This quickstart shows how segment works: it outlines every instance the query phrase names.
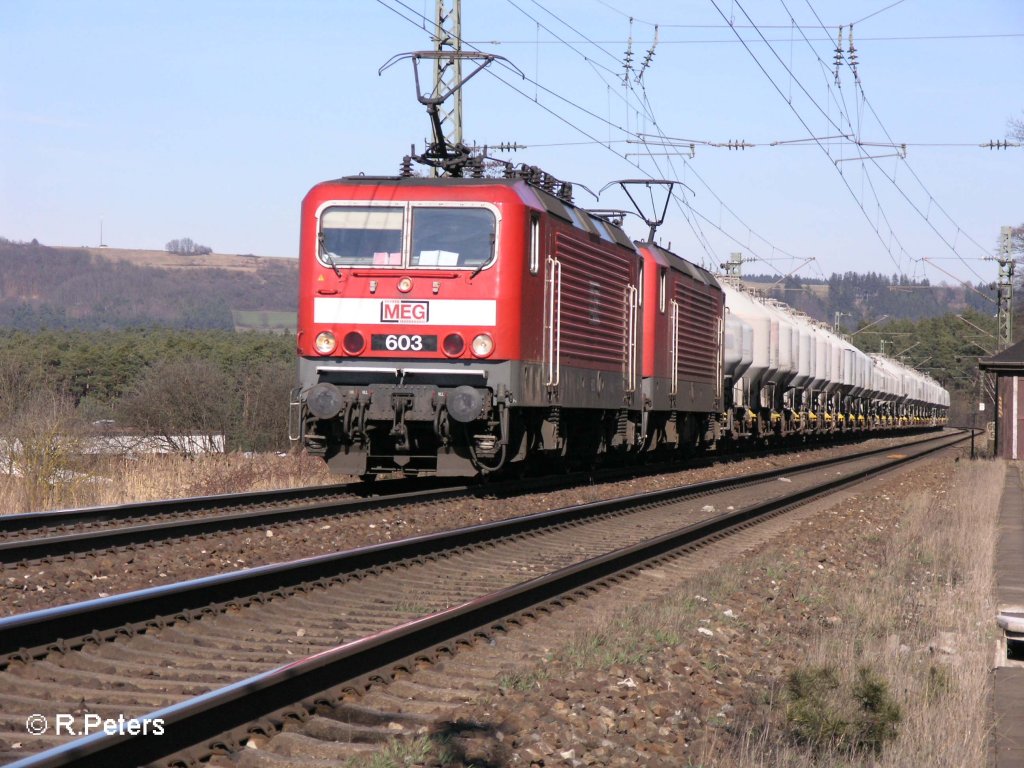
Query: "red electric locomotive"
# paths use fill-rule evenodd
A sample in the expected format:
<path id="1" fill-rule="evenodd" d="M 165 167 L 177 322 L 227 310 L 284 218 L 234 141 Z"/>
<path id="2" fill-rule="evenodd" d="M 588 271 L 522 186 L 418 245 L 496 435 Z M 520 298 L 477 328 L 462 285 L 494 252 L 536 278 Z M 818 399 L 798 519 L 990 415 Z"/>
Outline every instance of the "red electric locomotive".
<path id="1" fill-rule="evenodd" d="M 502 178 L 349 177 L 316 185 L 306 197 L 302 207 L 299 323 L 300 387 L 293 401 L 292 434 L 339 473 L 369 475 L 397 471 L 413 474 L 465 475 L 491 471 L 535 453 L 590 457 L 602 451 L 635 446 L 642 435 L 640 291 L 642 259 L 622 229 L 571 204 L 569 186 L 531 168 Z"/>
<path id="2" fill-rule="evenodd" d="M 665 446 L 691 448 L 717 439 L 721 434 L 716 415 L 722 412 L 723 396 L 722 362 L 724 294 L 712 273 L 652 243 L 639 243 L 637 247 L 644 260 L 642 370 L 647 448 L 654 449 Z"/>

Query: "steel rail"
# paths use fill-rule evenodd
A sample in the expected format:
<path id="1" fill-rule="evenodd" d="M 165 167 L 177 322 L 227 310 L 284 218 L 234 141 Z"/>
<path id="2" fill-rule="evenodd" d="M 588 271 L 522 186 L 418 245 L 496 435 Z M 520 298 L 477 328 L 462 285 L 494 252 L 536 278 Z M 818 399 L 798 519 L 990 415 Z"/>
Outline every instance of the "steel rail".
<path id="1" fill-rule="evenodd" d="M 410 479 L 396 479 L 370 484 L 363 482 L 335 484 L 263 491 L 176 498 L 123 504 L 20 513 L 0 516 L 0 534 L 11 534 L 49 529 L 58 529 L 73 525 L 122 521 L 136 518 L 179 515 L 257 505 L 264 506 L 305 501 L 330 496 L 349 494 L 361 497 L 392 494 L 391 487 L 397 487 L 400 494 L 415 484 Z M 417 487 L 424 482 L 419 478 Z"/>
<path id="2" fill-rule="evenodd" d="M 481 493 L 493 494 L 505 491 L 524 492 L 524 481 L 501 481 L 487 485 L 445 485 L 433 490 L 406 491 L 355 499 L 333 499 L 281 508 L 261 508 L 238 512 L 172 520 L 7 541 L 0 541 L 0 564 L 9 564 L 81 554 L 217 532 L 234 531 L 275 523 L 320 517 L 333 514 L 356 514 L 398 504 L 429 503 Z M 0 517 L 0 523 L 12 517 L 22 518 L 30 516 L 35 520 L 72 519 L 77 515 L 98 520 L 104 515 L 120 515 L 122 519 L 139 516 L 138 510 L 163 513 L 179 504 L 185 511 L 207 509 L 222 499 L 230 506 L 244 505 L 254 499 L 261 503 L 285 503 L 319 495 L 330 495 L 330 489 L 348 488 L 348 485 L 320 487 L 316 486 L 278 491 L 166 500 L 111 507 L 101 507 Z M 572 475 L 550 476 L 527 481 L 528 490 L 535 491 L 571 486 L 581 478 L 593 479 L 593 474 L 577 473 Z M 621 476 L 633 477 L 659 472 L 656 466 L 608 470 L 601 478 L 606 480 Z M 409 487 L 409 480 L 395 480 L 396 487 Z M 861 453 L 865 455 L 893 449 L 888 447 Z"/>
<path id="3" fill-rule="evenodd" d="M 435 502 L 466 495 L 477 490 L 466 486 L 454 486 L 430 491 L 415 491 L 355 499 L 335 499 L 283 508 L 267 508 L 195 518 L 178 519 L 159 522 L 0 542 L 0 563 L 12 563 L 84 553 L 209 533 L 237 530 L 274 523 L 286 522 L 335 514 L 356 514 L 398 504 Z"/>
<path id="4" fill-rule="evenodd" d="M 477 481 L 467 483 L 448 478 L 427 477 L 423 478 L 398 478 L 370 484 L 359 482 L 263 491 L 174 498 L 114 505 L 75 508 L 0 515 L 0 536 L 61 530 L 73 526 L 120 522 L 138 518 L 173 517 L 245 507 L 270 507 L 348 494 L 362 498 L 388 497 L 425 490 L 444 489 L 460 489 L 464 492 L 486 492 L 522 483 L 517 480 L 499 480 L 488 483 Z M 714 454 L 704 459 L 690 460 L 684 465 L 652 464 L 607 468 L 600 473 L 576 472 L 530 480 L 539 485 L 561 486 L 581 477 L 601 479 L 642 475 L 678 469 L 702 467 L 722 460 L 774 454 L 781 447 L 792 448 L 792 446 L 775 446 L 775 448 Z M 934 428 L 922 428 L 914 432 L 892 435 L 885 433 L 851 433 L 838 436 L 832 446 L 865 439 L 905 436 L 911 437 Z M 827 447 L 814 444 L 804 444 L 808 447 Z"/>
<path id="5" fill-rule="evenodd" d="M 8 768 L 84 768 L 97 765 L 140 765 L 200 747 L 208 752 L 228 742 L 222 736 L 242 729 L 246 724 L 296 712 L 296 707 L 309 708 L 329 690 L 430 649 L 443 649 L 461 637 L 486 634 L 520 613 L 578 592 L 620 574 L 752 524 L 803 503 L 890 470 L 970 438 L 962 436 L 911 455 L 902 455 L 880 466 L 871 467 L 777 499 L 710 518 L 663 535 L 568 566 L 551 573 L 288 664 L 154 712 L 145 717 L 164 721 L 164 735 L 145 737 L 128 733 L 96 733 L 13 763 Z M 646 499 L 647 493 L 632 498 Z"/>
<path id="6" fill-rule="evenodd" d="M 326 486 L 315 486 L 263 492 L 227 494 L 168 499 L 115 505 L 87 507 L 19 513 L 0 517 L 0 533 L 13 533 L 94 522 L 108 522 L 153 515 L 175 514 L 259 503 L 269 504 L 292 501 L 297 498 L 308 498 L 308 494 L 318 490 L 326 494 L 344 492 L 353 484 L 337 484 Z"/>
<path id="7" fill-rule="evenodd" d="M 618 513 L 643 505 L 665 504 L 730 488 L 754 484 L 893 451 L 891 446 L 738 477 L 725 478 L 614 498 L 356 548 L 348 550 L 230 572 L 0 618 L 0 660 L 44 655 L 51 650 L 63 651 L 90 642 L 98 642 L 118 634 L 131 634 L 162 624 L 181 616 L 187 618 L 216 610 L 216 606 L 236 604 L 263 594 L 280 594 L 313 583 L 410 559 L 567 523 L 581 518 Z M 917 446 L 952 438 L 947 433 L 911 444 Z"/>

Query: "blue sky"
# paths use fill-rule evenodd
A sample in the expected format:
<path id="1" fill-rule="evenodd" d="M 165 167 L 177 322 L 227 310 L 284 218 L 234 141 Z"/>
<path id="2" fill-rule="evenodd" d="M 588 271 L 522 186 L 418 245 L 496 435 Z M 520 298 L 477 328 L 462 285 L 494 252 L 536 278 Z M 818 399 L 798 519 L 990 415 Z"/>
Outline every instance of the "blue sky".
<path id="1" fill-rule="evenodd" d="M 714 267 L 735 250 L 754 260 L 744 270 L 821 277 L 835 272 L 872 270 L 940 280 L 994 280 L 996 265 L 982 260 L 994 250 L 1000 226 L 1024 223 L 1024 148 L 993 151 L 975 145 L 1005 138 L 1009 117 L 1024 118 L 1024 4 L 1017 0 L 858 0 L 693 0 L 632 2 L 628 14 L 612 0 L 463 0 L 463 36 L 469 45 L 505 56 L 526 78 L 496 64 L 465 86 L 465 138 L 485 145 L 511 140 L 530 147 L 508 156 L 597 190 L 613 179 L 649 176 L 682 180 L 692 189 L 672 205 L 659 237 L 688 259 Z M 431 0 L 183 0 L 179 2 L 0 0 L 0 236 L 55 245 L 97 245 L 102 219 L 105 243 L 115 247 L 162 248 L 170 239 L 189 237 L 220 252 L 296 256 L 299 201 L 312 184 L 344 174 L 393 174 L 412 143 L 420 147 L 429 130 L 425 110 L 415 100 L 411 64 L 402 61 L 378 76 L 378 70 L 393 54 L 430 47 Z M 853 23 L 860 87 L 845 61 L 837 76 L 832 62 L 838 25 Z M 577 200 L 586 207 L 626 207 L 625 196 L 610 188 L 597 202 L 579 190 Z M 628 88 L 622 84 L 623 57 L 632 37 L 634 72 Z M 638 135 L 683 138 L 696 149 L 663 146 Z M 656 33 L 658 42 L 640 83 L 635 77 Z M 742 151 L 705 145 L 731 140 L 756 144 Z M 636 238 L 646 233 L 634 218 L 626 228 Z M 908 144 L 905 159 L 894 148 L 870 142 Z M 805 140 L 843 134 L 852 139 Z"/>

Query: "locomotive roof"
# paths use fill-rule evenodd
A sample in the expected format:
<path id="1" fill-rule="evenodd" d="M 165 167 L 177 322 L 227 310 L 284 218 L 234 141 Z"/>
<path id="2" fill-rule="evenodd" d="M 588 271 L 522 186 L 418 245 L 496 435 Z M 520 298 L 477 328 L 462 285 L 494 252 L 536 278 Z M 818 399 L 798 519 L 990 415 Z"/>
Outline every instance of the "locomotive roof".
<path id="1" fill-rule="evenodd" d="M 586 213 L 586 218 L 597 219 L 604 223 L 613 239 L 622 246 L 633 248 L 634 244 L 620 226 L 605 218 L 592 213 L 547 191 L 523 178 L 483 178 L 445 177 L 440 178 L 407 176 L 379 176 L 355 175 L 332 180 L 326 183 L 367 184 L 365 185 L 392 184 L 397 186 L 420 187 L 448 187 L 501 186 L 516 189 L 525 202 L 531 202 L 525 193 L 528 189 L 536 205 L 568 222 L 578 226 L 577 217 L 570 214 L 570 209 Z"/>
<path id="2" fill-rule="evenodd" d="M 654 243 L 637 241 L 636 246 L 642 248 L 647 248 L 664 258 L 673 268 L 686 274 L 698 281 L 721 290 L 721 286 L 713 274 L 702 267 L 691 262 L 669 250 Z"/>

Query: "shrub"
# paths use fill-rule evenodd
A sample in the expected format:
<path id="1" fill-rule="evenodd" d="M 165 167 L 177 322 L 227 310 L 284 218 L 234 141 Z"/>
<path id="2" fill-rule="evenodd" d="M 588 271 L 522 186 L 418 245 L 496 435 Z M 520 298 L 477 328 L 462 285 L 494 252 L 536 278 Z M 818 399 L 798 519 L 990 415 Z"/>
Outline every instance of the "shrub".
<path id="1" fill-rule="evenodd" d="M 853 682 L 846 691 L 835 669 L 830 666 L 794 670 L 787 679 L 786 692 L 788 700 L 786 715 L 789 732 L 795 741 L 820 753 L 853 753 L 864 752 L 879 753 L 886 742 L 895 737 L 902 715 L 899 705 L 891 696 L 887 683 L 868 667 L 860 667 Z"/>

